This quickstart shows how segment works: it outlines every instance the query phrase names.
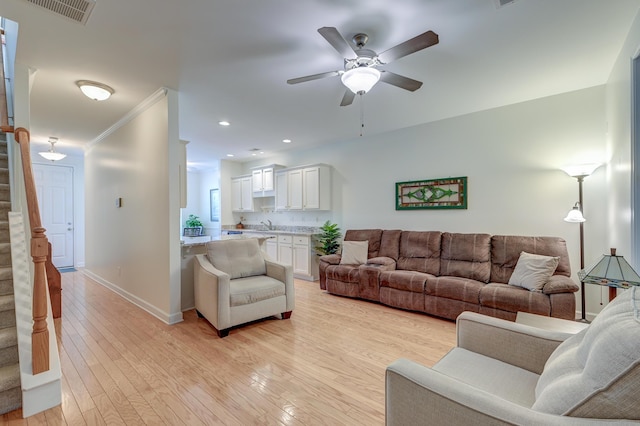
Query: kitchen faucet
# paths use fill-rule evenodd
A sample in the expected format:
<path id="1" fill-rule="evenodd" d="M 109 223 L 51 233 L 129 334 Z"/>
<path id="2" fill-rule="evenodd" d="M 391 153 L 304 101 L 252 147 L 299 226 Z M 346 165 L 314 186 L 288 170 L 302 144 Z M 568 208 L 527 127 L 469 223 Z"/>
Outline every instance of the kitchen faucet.
<path id="1" fill-rule="evenodd" d="M 268 224 L 263 221 L 261 221 L 261 224 L 266 225 L 264 226 L 268 229 L 266 230 L 272 230 L 274 229 L 274 225 L 273 227 L 271 220 L 267 220 Z"/>

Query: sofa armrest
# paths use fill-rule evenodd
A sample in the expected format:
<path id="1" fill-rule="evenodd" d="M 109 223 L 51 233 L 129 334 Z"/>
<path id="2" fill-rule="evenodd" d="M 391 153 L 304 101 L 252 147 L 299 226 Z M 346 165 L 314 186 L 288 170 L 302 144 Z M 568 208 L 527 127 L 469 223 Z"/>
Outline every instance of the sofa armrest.
<path id="1" fill-rule="evenodd" d="M 285 284 L 286 306 L 286 311 L 292 311 L 295 306 L 295 293 L 293 277 L 293 267 L 282 263 L 266 259 L 265 258 L 266 270 L 266 275 L 276 279 L 284 283 Z"/>
<path id="2" fill-rule="evenodd" d="M 319 261 L 327 263 L 332 265 L 336 265 L 340 264 L 341 259 L 341 255 L 337 254 L 329 254 L 331 255 L 326 255 L 320 256 Z"/>
<path id="3" fill-rule="evenodd" d="M 225 329 L 231 326 L 230 303 L 230 276 L 214 267 L 209 261 L 204 254 L 194 256 L 194 293 L 196 310 L 206 318 L 216 329 L 220 330 Z"/>
<path id="4" fill-rule="evenodd" d="M 371 266 L 381 267 L 381 270 L 387 271 L 388 270 L 396 270 L 396 262 L 393 258 L 387 257 L 375 257 L 367 260 L 366 264 L 364 265 Z"/>
<path id="5" fill-rule="evenodd" d="M 551 331 L 471 312 L 464 312 L 456 319 L 457 341 L 457 346 L 507 363 L 527 370 L 540 375 L 548 358 L 557 346 L 573 334 L 556 331 Z"/>
<path id="6" fill-rule="evenodd" d="M 570 293 L 578 291 L 579 289 L 578 285 L 570 278 L 562 275 L 553 275 L 549 280 L 544 286 L 542 292 L 546 294 Z"/>
<path id="7" fill-rule="evenodd" d="M 609 425 L 620 424 L 620 420 L 587 419 L 541 413 L 505 400 L 424 366 L 406 359 L 398 359 L 387 367 L 385 378 L 385 398 L 386 426 L 423 425 L 453 425 L 472 424 L 476 426 L 487 425 L 542 424 L 547 425 Z"/>

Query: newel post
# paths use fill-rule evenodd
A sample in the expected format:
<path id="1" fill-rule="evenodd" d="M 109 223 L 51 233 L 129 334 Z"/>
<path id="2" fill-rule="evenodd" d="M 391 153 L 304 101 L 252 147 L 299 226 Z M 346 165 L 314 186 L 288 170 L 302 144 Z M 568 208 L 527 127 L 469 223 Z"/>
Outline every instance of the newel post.
<path id="1" fill-rule="evenodd" d="M 32 356 L 33 370 L 33 375 L 49 370 L 49 334 L 47 324 L 46 274 L 45 263 L 48 253 L 48 241 L 45 233 L 45 229 L 41 227 L 37 227 L 32 230 L 31 246 L 31 254 L 34 265 L 33 308 Z"/>

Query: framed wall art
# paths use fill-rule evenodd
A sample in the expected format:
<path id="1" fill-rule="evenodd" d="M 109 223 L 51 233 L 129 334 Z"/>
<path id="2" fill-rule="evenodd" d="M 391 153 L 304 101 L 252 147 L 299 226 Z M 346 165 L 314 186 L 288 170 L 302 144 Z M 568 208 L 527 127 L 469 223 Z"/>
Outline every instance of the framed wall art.
<path id="1" fill-rule="evenodd" d="M 210 189 L 210 218 L 211 222 L 220 222 L 220 198 L 219 189 Z"/>
<path id="2" fill-rule="evenodd" d="M 444 178 L 425 180 L 402 182 L 396 182 L 396 210 L 425 209 L 467 209 L 467 177 L 455 177 L 453 178 Z"/>

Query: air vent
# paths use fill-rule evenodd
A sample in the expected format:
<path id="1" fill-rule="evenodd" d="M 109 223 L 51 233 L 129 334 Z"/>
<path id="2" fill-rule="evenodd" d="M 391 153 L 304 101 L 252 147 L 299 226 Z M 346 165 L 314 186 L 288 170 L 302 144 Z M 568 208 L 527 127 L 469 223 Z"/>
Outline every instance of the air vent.
<path id="1" fill-rule="evenodd" d="M 504 6 L 509 5 L 517 1 L 518 0 L 494 0 L 495 4 L 496 4 L 496 8 L 499 8 Z"/>
<path id="2" fill-rule="evenodd" d="M 95 0 L 25 0 L 28 2 L 37 6 L 39 6 L 50 11 L 79 23 L 86 24 L 87 21 L 92 10 L 95 5 Z"/>

